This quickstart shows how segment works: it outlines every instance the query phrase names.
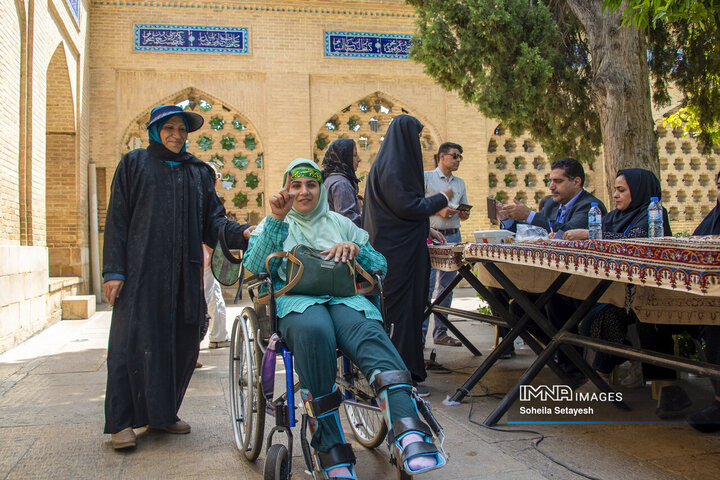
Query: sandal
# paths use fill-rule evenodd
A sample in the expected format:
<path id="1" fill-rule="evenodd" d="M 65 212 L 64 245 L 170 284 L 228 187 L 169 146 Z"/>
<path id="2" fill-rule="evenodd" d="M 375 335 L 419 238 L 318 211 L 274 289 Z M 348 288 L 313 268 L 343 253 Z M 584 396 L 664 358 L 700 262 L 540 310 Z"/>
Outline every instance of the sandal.
<path id="1" fill-rule="evenodd" d="M 438 345 L 451 346 L 458 347 L 462 345 L 462 342 L 446 334 L 436 339 L 434 339 L 434 344 Z"/>
<path id="2" fill-rule="evenodd" d="M 336 479 L 357 480 L 353 467 L 356 462 L 356 459 L 351 444 L 336 444 L 327 452 L 317 452 L 317 465 L 327 478 L 332 479 Z M 350 475 L 334 476 L 330 477 L 328 471 L 341 467 L 346 467 Z"/>
<path id="3" fill-rule="evenodd" d="M 436 446 L 432 441 L 432 433 L 430 429 L 426 424 L 419 420 L 411 417 L 407 417 L 396 420 L 393 424 L 392 428 L 388 434 L 387 441 L 393 449 L 395 454 L 394 456 L 397 467 L 403 470 L 409 475 L 414 475 L 443 467 L 446 463 L 446 459 Z M 435 460 L 434 464 L 423 468 L 413 469 L 409 466 L 408 461 L 419 456 L 427 456 L 431 457 Z M 403 447 L 402 439 L 409 434 L 418 434 L 423 440 L 410 443 Z"/>

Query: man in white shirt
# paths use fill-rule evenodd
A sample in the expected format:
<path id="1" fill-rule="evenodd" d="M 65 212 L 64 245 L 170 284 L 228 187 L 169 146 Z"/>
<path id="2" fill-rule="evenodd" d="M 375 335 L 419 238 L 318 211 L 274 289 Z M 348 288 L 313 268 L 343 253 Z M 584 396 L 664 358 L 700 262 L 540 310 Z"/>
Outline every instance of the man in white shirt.
<path id="1" fill-rule="evenodd" d="M 449 199 L 448 206 L 430 217 L 430 226 L 444 235 L 448 243 L 456 243 L 461 242 L 460 227 L 460 221 L 469 218 L 469 212 L 456 210 L 459 204 L 467 204 L 466 188 L 463 180 L 451 173 L 457 170 L 463 158 L 461 145 L 449 142 L 445 142 L 439 147 L 438 156 L 438 167 L 434 170 L 424 172 L 426 196 L 431 196 L 448 189 L 452 189 L 453 195 Z M 436 284 L 439 295 L 455 277 L 455 272 L 447 272 L 431 269 L 430 276 L 429 299 L 432 299 Z M 435 345 L 461 346 L 461 342 L 447 334 L 447 328 L 435 314 L 433 337 Z M 452 301 L 452 292 L 439 305 L 449 307 Z M 423 342 L 425 339 L 429 323 L 429 318 L 425 318 L 423 325 Z"/>

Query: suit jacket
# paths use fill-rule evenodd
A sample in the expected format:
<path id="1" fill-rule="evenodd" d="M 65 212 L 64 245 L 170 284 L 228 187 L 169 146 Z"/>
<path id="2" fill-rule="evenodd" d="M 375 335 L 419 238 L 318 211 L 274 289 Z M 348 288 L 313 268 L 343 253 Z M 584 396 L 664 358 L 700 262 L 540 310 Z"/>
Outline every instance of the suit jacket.
<path id="1" fill-rule="evenodd" d="M 551 223 L 554 233 L 569 231 L 573 229 L 588 229 L 588 212 L 591 207 L 591 202 L 597 202 L 603 215 L 607 215 L 607 211 L 602 201 L 583 189 L 579 196 L 565 216 L 565 222 L 559 222 L 556 221 L 560 204 L 550 199 L 545 205 L 543 209 L 535 214 L 531 224 L 537 226 L 547 229 Z M 516 224 L 525 222 L 515 222 L 510 229 L 516 231 Z"/>

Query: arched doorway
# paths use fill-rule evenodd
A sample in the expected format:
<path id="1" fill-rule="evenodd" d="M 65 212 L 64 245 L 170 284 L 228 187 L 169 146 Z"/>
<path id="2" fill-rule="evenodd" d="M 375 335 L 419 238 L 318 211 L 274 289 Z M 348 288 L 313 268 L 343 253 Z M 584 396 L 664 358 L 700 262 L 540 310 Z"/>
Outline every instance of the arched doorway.
<path id="1" fill-rule="evenodd" d="M 361 182 L 359 191 L 364 193 L 364 181 L 383 141 L 385 133 L 391 120 L 396 116 L 402 114 L 415 115 L 400 102 L 380 92 L 375 92 L 347 106 L 330 117 L 320 129 L 315 138 L 313 149 L 314 159 L 320 166 L 325 153 L 331 142 L 339 138 L 349 138 L 354 140 L 357 146 L 358 154 L 361 160 L 357 171 L 357 175 Z M 421 136 L 424 170 L 430 170 L 435 168 L 435 156 L 440 143 L 435 132 L 426 124 Z"/>
<path id="2" fill-rule="evenodd" d="M 46 210 L 45 214 L 50 276 L 82 276 L 83 264 L 89 263 L 81 248 L 82 230 L 87 221 L 87 213 L 81 206 L 79 178 L 79 166 L 77 161 L 76 148 L 75 110 L 73 104 L 73 98 L 64 47 L 62 42 L 54 52 L 47 69 L 46 124 Z"/>
<path id="3" fill-rule="evenodd" d="M 188 135 L 188 150 L 202 160 L 214 165 L 222 176 L 216 188 L 230 218 L 241 223 L 257 224 L 264 216 L 264 187 L 265 175 L 263 147 L 256 129 L 243 114 L 215 97 L 194 88 L 189 88 L 159 102 L 158 104 L 174 104 L 202 115 L 205 120 L 202 128 Z M 148 135 L 145 126 L 152 108 L 150 108 L 135 119 L 128 128 L 121 144 L 121 155 L 137 148 L 144 148 L 148 146 Z M 106 206 L 100 206 L 101 225 L 104 225 L 105 210 Z"/>

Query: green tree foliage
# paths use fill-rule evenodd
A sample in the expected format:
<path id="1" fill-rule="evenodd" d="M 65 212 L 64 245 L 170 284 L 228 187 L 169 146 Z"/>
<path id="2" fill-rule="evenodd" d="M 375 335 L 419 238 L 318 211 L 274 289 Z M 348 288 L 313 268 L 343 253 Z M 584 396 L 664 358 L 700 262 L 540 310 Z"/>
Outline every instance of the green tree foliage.
<path id="1" fill-rule="evenodd" d="M 666 104 L 668 99 L 667 89 L 669 84 L 675 85 L 684 95 L 682 107 L 667 118 L 666 123 L 674 127 L 682 125 L 686 132 L 698 136 L 707 149 L 713 143 L 720 143 L 720 0 L 628 0 L 623 14 L 624 24 L 637 26 L 647 32 L 651 51 L 650 66 L 655 88 L 654 101 Z M 603 7 L 613 12 L 622 6 L 622 0 L 605 0 Z"/>
<path id="2" fill-rule="evenodd" d="M 487 117 L 499 119 L 515 135 L 528 130 L 550 156 L 571 155 L 585 162 L 595 158 L 602 140 L 600 122 L 593 99 L 592 70 L 586 31 L 569 6 L 571 0 L 407 0 L 416 8 L 418 33 L 411 54 L 412 58 L 424 64 L 425 71 L 446 89 L 456 91 L 463 100 L 478 107 Z M 670 124 L 684 123 L 700 127 L 699 140 L 709 147 L 713 139 L 720 140 L 717 126 L 720 117 L 720 0 L 628 0 L 624 18 L 625 25 L 635 24 L 644 28 L 653 99 L 658 107 L 670 104 L 669 85 L 678 88 L 686 98 Z M 618 9 L 622 0 L 591 0 L 602 2 L 605 9 Z M 581 8 L 582 2 L 572 2 L 574 8 Z M 608 43 L 607 48 L 623 48 Z M 633 128 L 646 128 L 636 124 Z"/>
<path id="3" fill-rule="evenodd" d="M 411 54 L 412 58 L 424 64 L 426 73 L 435 78 L 440 85 L 449 90 L 456 90 L 463 100 L 477 106 L 487 117 L 500 119 L 514 136 L 528 130 L 542 145 L 545 151 L 552 156 L 573 156 L 585 162 L 597 155 L 601 141 L 600 122 L 592 107 L 590 95 L 591 65 L 582 26 L 562 1 L 543 2 L 524 0 L 407 0 L 416 7 L 418 32 Z"/>
<path id="4" fill-rule="evenodd" d="M 649 28 L 650 23 L 655 24 L 659 21 L 675 22 L 680 21 L 688 21 L 702 26 L 709 19 L 720 12 L 720 0 L 605 0 L 603 6 L 612 12 L 619 9 L 624 1 L 628 2 L 623 15 L 625 24 L 631 24 L 643 29 Z"/>

